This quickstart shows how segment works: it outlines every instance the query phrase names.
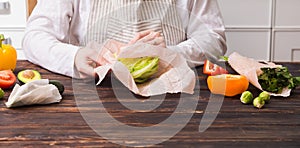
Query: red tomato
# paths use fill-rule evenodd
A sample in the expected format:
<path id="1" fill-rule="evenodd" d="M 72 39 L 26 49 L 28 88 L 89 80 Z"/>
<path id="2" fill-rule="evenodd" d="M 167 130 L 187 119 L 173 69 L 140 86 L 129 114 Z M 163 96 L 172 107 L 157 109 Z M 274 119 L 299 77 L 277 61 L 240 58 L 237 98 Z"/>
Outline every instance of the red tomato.
<path id="1" fill-rule="evenodd" d="M 217 75 L 224 74 L 228 74 L 228 71 L 225 69 L 221 67 L 216 64 L 209 62 L 211 61 L 205 60 L 203 69 L 203 73 L 209 75 Z"/>
<path id="2" fill-rule="evenodd" d="M 4 70 L 0 71 L 0 88 L 6 89 L 9 88 L 14 85 L 16 81 L 16 77 L 12 71 L 10 70 Z"/>

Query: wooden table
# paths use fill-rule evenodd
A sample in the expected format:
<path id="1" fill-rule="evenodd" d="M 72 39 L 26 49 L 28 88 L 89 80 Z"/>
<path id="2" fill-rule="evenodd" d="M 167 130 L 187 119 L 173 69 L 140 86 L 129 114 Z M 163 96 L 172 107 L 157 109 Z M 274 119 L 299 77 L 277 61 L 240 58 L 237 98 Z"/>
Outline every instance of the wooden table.
<path id="1" fill-rule="evenodd" d="M 182 130 L 168 140 L 151 147 L 273 147 L 300 147 L 300 91 L 299 87 L 293 91 L 290 97 L 286 98 L 276 97 L 272 97 L 271 103 L 266 105 L 264 109 L 257 109 L 250 105 L 243 105 L 239 100 L 239 96 L 224 98 L 220 111 L 214 113 L 217 117 L 205 132 L 199 132 L 199 125 L 204 114 L 209 100 L 210 94 L 205 82 L 206 76 L 201 73 L 202 67 L 197 68 L 200 87 L 195 88 L 200 90 L 200 94 L 197 98 L 196 102 L 198 103 L 195 111 L 191 113 L 192 117 Z M 34 69 L 39 71 L 43 78 L 60 80 L 65 85 L 65 91 L 63 95 L 63 100 L 59 103 L 47 105 L 38 105 L 7 109 L 4 104 L 9 95 L 10 90 L 6 90 L 6 94 L 0 105 L 0 147 L 46 147 L 50 146 L 65 147 L 119 147 L 124 145 L 119 145 L 103 138 L 92 129 L 81 114 L 74 95 L 71 78 L 52 73 L 38 66 L 32 64 L 26 61 L 18 61 L 15 73 L 24 69 Z M 147 127 L 158 124 L 171 116 L 178 104 L 180 99 L 180 94 L 168 94 L 162 104 L 154 110 L 149 112 L 137 112 L 126 108 L 119 103 L 114 94 L 114 90 L 121 92 L 125 90 L 121 84 L 119 88 L 112 89 L 111 79 L 114 77 L 108 76 L 100 86 L 97 86 L 97 92 L 108 113 L 120 122 L 132 126 L 143 127 Z M 293 75 L 300 75 L 300 63 L 281 63 L 288 67 Z M 139 140 L 148 140 L 137 137 L 137 141 L 128 141 L 120 139 L 115 140 L 126 145 L 139 144 Z M 123 133 L 118 133 L 118 131 L 107 131 L 113 134 L 121 134 L 131 136 L 136 131 L 130 131 Z M 157 130 L 157 136 L 149 137 L 149 140 L 159 140 L 161 132 Z M 256 95 L 260 92 L 252 86 L 248 89 Z M 97 107 L 83 108 L 87 111 L 97 110 Z M 99 125 L 104 127 L 112 125 L 109 123 L 104 123 L 100 122 Z M 184 119 L 185 113 L 180 113 L 178 120 Z M 148 99 L 136 96 L 142 101 Z M 81 96 L 89 96 L 88 93 Z M 96 116 L 101 117 L 101 113 Z M 208 122 L 204 120 L 203 123 Z"/>

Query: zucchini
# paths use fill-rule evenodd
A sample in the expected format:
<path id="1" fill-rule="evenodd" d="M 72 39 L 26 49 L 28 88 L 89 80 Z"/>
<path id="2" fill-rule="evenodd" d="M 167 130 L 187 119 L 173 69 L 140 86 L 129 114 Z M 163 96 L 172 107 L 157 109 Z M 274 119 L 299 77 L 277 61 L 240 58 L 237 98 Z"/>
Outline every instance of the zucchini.
<path id="1" fill-rule="evenodd" d="M 55 85 L 58 89 L 60 94 L 62 95 L 64 91 L 64 85 L 58 80 L 49 80 L 49 84 L 51 84 Z"/>

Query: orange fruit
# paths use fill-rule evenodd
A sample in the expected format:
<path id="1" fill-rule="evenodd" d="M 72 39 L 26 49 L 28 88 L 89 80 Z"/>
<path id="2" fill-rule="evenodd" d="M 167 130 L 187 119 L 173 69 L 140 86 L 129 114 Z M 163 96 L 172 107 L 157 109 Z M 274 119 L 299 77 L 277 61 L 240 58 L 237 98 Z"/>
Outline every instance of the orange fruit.
<path id="1" fill-rule="evenodd" d="M 241 75 L 225 74 L 221 74 L 223 75 L 209 76 L 207 79 L 207 81 L 208 87 L 211 92 L 211 93 L 224 95 L 227 96 L 234 96 L 242 93 L 248 89 L 249 83 L 248 79 L 245 76 Z"/>

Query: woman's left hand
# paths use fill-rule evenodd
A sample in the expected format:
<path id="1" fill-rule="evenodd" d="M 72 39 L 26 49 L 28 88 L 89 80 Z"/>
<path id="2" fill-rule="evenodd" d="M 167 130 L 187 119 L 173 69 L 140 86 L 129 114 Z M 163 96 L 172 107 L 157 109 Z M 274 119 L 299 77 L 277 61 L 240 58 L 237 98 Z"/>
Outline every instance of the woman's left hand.
<path id="1" fill-rule="evenodd" d="M 166 45 L 165 40 L 163 36 L 160 35 L 160 33 L 149 30 L 148 30 L 146 31 L 145 31 L 137 33 L 135 37 L 128 43 L 129 45 L 140 42 L 149 44 L 157 46 L 164 47 L 165 49 Z"/>

